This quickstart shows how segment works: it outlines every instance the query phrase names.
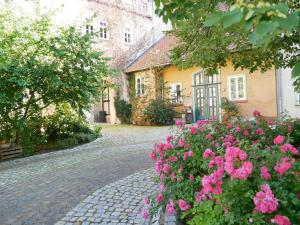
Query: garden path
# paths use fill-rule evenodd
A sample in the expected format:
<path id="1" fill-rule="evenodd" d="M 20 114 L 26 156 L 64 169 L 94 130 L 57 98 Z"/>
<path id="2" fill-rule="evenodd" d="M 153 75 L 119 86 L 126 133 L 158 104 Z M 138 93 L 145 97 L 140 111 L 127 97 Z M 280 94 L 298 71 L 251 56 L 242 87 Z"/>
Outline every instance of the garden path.
<path id="1" fill-rule="evenodd" d="M 103 131 L 103 137 L 98 139 L 93 142 L 67 150 L 60 151 L 43 154 L 21 159 L 0 163 L 0 224 L 3 225 L 49 225 L 53 225 L 75 206 L 97 190 L 121 179 L 133 173 L 140 172 L 153 166 L 153 162 L 150 161 L 149 154 L 153 143 L 164 138 L 169 131 L 169 127 L 145 127 L 123 126 L 104 126 Z"/>

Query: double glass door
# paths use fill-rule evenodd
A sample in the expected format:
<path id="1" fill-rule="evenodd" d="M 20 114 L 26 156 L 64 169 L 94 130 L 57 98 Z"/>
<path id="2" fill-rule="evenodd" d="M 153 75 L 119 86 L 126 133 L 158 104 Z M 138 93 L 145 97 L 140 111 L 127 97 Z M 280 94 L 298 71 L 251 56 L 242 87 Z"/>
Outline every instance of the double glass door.
<path id="1" fill-rule="evenodd" d="M 200 73 L 194 74 L 194 83 L 193 87 L 194 91 L 195 117 L 196 120 L 210 119 L 213 117 L 219 118 L 220 114 L 220 78 L 218 74 L 214 75 L 206 75 L 202 72 L 198 72 Z"/>

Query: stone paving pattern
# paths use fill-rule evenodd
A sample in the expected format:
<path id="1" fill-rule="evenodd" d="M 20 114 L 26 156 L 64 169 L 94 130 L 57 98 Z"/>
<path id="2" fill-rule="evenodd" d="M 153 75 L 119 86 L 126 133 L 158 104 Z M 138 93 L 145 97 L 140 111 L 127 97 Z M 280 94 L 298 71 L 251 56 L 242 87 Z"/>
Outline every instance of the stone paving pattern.
<path id="1" fill-rule="evenodd" d="M 169 127 L 143 127 L 121 126 L 105 126 L 103 129 L 103 137 L 98 139 L 91 143 L 74 148 L 62 151 L 48 153 L 26 158 L 0 163 L 0 225 L 52 225 L 59 220 L 64 217 L 67 212 L 90 195 L 100 188 L 119 180 L 129 175 L 152 167 L 153 163 L 149 158 L 149 154 L 153 143 L 162 139 L 169 133 Z"/>
<path id="2" fill-rule="evenodd" d="M 80 203 L 63 218 L 54 225 L 89 225 L 96 224 L 107 225 L 144 224 L 149 224 L 150 221 L 146 221 L 141 218 L 141 210 L 143 206 L 143 198 L 153 194 L 158 190 L 158 186 L 154 182 L 155 173 L 153 169 L 149 169 L 142 172 L 131 175 L 126 178 L 99 189 Z"/>

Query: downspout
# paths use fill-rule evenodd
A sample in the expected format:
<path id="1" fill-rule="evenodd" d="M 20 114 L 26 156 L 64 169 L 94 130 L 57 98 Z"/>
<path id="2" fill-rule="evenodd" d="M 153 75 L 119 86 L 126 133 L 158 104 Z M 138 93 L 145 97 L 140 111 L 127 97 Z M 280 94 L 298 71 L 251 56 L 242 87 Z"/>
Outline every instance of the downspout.
<path id="1" fill-rule="evenodd" d="M 284 110 L 283 103 L 283 95 L 282 78 L 282 69 L 280 68 L 275 70 L 276 87 L 276 94 L 277 110 L 277 117 L 279 117 Z"/>

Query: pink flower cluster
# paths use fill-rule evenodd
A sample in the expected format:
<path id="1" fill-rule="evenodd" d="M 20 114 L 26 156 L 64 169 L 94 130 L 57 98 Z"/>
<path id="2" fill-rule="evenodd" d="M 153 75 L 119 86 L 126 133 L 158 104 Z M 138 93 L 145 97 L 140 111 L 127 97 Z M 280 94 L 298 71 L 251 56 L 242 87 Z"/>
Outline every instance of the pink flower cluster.
<path id="1" fill-rule="evenodd" d="M 179 208 L 183 211 L 185 211 L 189 209 L 191 207 L 186 203 L 187 202 L 182 199 L 179 199 L 178 202 Z"/>
<path id="2" fill-rule="evenodd" d="M 273 143 L 276 145 L 281 145 L 284 141 L 284 137 L 280 135 L 278 135 L 275 139 L 274 137 Z"/>
<path id="3" fill-rule="evenodd" d="M 201 191 L 199 192 L 202 194 L 211 194 L 209 193 L 220 195 L 218 194 L 222 194 L 222 182 L 223 170 L 224 169 L 220 168 L 208 176 L 206 175 L 202 178 L 202 182 L 201 182 L 203 187 Z"/>
<path id="4" fill-rule="evenodd" d="M 272 220 L 271 218 L 271 223 L 281 225 L 291 225 L 291 224 L 290 220 L 286 217 L 281 215 L 276 215 Z"/>
<path id="5" fill-rule="evenodd" d="M 225 158 L 225 171 L 230 174 L 230 176 L 234 178 L 238 178 L 242 180 L 246 180 L 249 176 L 251 173 L 253 169 L 253 164 L 249 161 L 244 161 L 246 160 L 248 156 L 247 155 L 244 151 L 239 148 L 235 147 L 230 147 L 226 149 Z M 240 166 L 238 165 L 241 164 Z"/>
<path id="6" fill-rule="evenodd" d="M 203 153 L 203 157 L 204 159 L 213 158 L 215 157 L 215 153 L 210 149 L 206 149 Z"/>
<path id="7" fill-rule="evenodd" d="M 274 165 L 274 169 L 280 176 L 284 176 L 286 172 L 290 169 L 295 160 L 293 159 L 291 159 L 287 157 L 282 157 L 280 160 L 280 162 L 276 163 L 275 167 Z"/>
<path id="8" fill-rule="evenodd" d="M 271 174 L 269 172 L 267 167 L 265 166 L 263 166 L 263 168 L 262 166 L 260 170 L 261 174 L 261 178 L 266 180 L 270 180 L 271 178 Z"/>
<path id="9" fill-rule="evenodd" d="M 169 215 L 173 215 L 175 212 L 175 205 L 173 201 L 174 200 L 170 200 L 167 205 L 166 207 L 166 211 Z"/>
<path id="10" fill-rule="evenodd" d="M 283 144 L 280 148 L 282 152 L 286 153 L 289 152 L 290 152 L 295 155 L 299 153 L 299 152 L 293 145 L 289 144 Z"/>
<path id="11" fill-rule="evenodd" d="M 268 184 L 263 184 L 265 185 L 261 185 L 261 191 L 255 194 L 257 195 L 253 198 L 253 200 L 256 207 L 254 209 L 260 212 L 270 214 L 276 211 L 278 206 L 278 201 L 274 196 L 270 187 Z"/>

